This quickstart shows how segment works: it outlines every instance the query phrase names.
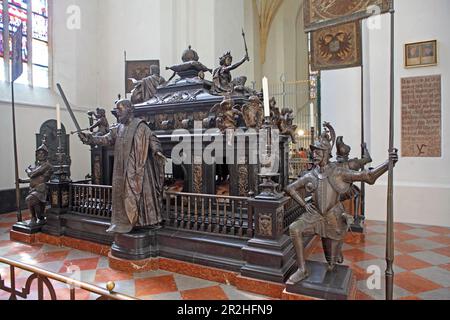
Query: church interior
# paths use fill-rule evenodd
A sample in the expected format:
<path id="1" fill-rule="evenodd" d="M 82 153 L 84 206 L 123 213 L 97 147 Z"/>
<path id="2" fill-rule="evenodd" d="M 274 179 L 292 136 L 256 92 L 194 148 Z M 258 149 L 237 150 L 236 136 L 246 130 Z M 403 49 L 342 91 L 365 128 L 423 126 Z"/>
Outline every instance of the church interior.
<path id="1" fill-rule="evenodd" d="M 449 0 L 441 0 L 95 0 L 0 0 L 0 92 L 1 124 L 0 217 L 0 300 L 250 300 L 254 301 L 355 300 L 450 300 L 450 138 L 450 116 L 448 82 L 450 75 Z"/>

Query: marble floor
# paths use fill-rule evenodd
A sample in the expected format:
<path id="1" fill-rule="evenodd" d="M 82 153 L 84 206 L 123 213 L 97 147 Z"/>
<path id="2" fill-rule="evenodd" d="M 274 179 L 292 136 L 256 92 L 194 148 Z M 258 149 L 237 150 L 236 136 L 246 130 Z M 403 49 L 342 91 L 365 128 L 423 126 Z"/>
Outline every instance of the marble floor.
<path id="1" fill-rule="evenodd" d="M 9 230 L 16 220 L 14 214 L 0 215 L 0 256 L 32 265 L 97 285 L 104 288 L 108 281 L 114 281 L 116 285 L 115 291 L 145 300 L 260 300 L 269 298 L 239 291 L 235 287 L 164 271 L 158 271 L 143 273 L 127 273 L 115 271 L 109 268 L 107 258 L 94 254 L 73 249 L 42 244 L 33 246 L 11 242 L 9 238 Z M 402 224 L 395 224 L 395 284 L 394 293 L 395 299 L 412 300 L 450 300 L 450 228 Z M 366 241 L 362 244 L 345 244 L 344 250 L 345 264 L 351 266 L 357 278 L 357 299 L 362 300 L 384 299 L 385 239 L 385 223 L 368 220 Z M 53 282 L 59 300 L 69 299 L 69 288 L 65 285 Z M 378 282 L 382 286 L 378 289 L 369 289 L 368 283 L 377 285 L 377 281 L 367 272 L 369 268 L 382 271 Z M 78 300 L 97 299 L 95 295 L 78 289 L 75 294 Z M 313 251 L 310 260 L 324 261 L 320 243 Z M 21 270 L 16 277 L 18 287 L 22 287 L 30 274 Z M 0 274 L 8 286 L 10 280 L 8 267 L 0 264 Z M 0 290 L 0 300 L 8 299 L 8 295 Z M 28 298 L 37 299 L 36 294 L 32 295 Z"/>

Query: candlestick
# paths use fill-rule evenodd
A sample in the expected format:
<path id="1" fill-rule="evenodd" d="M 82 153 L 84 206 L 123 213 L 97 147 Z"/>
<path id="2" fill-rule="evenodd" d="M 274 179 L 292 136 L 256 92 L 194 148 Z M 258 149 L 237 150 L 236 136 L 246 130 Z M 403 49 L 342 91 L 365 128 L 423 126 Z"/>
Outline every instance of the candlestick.
<path id="1" fill-rule="evenodd" d="M 60 106 L 58 103 L 56 106 L 57 123 L 57 130 L 61 130 L 61 119 Z"/>
<path id="2" fill-rule="evenodd" d="M 270 117 L 270 107 L 269 94 L 269 90 L 268 81 L 267 77 L 264 77 L 263 80 L 263 88 L 264 106 L 264 116 L 266 117 Z"/>

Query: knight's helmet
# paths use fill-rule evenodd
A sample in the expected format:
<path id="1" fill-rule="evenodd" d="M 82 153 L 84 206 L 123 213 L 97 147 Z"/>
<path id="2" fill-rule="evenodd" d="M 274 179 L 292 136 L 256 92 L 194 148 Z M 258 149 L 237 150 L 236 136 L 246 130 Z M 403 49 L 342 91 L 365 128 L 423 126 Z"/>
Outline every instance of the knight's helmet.
<path id="1" fill-rule="evenodd" d="M 44 151 L 48 156 L 49 151 L 47 145 L 47 137 L 45 134 L 42 139 L 42 141 L 41 146 L 38 147 L 36 151 L 36 153 L 40 151 Z"/>
<path id="2" fill-rule="evenodd" d="M 336 138 L 335 137 L 335 131 L 331 124 L 325 121 L 324 126 L 324 130 L 322 134 L 320 136 L 318 140 L 316 140 L 314 144 L 310 146 L 311 151 L 318 150 L 328 151 L 331 159 L 333 157 L 332 154 L 332 150 L 333 150 Z"/>
<path id="3" fill-rule="evenodd" d="M 316 140 L 314 144 L 310 145 L 310 149 L 313 151 L 315 150 L 319 150 L 328 151 L 331 155 L 332 148 L 331 139 L 328 133 L 327 132 L 323 132 L 320 136 L 319 139 Z"/>
<path id="4" fill-rule="evenodd" d="M 341 135 L 340 137 L 338 137 L 336 142 L 337 154 L 337 160 L 344 160 L 344 161 L 349 159 L 349 156 L 351 151 L 351 147 L 345 144 Z"/>

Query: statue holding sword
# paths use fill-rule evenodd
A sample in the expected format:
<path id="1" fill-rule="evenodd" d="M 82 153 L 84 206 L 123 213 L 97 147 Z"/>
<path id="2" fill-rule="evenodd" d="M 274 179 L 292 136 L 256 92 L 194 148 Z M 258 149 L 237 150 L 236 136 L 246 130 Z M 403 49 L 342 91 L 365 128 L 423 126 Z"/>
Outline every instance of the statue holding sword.
<path id="1" fill-rule="evenodd" d="M 166 159 L 162 152 L 162 147 L 157 137 L 153 133 L 145 121 L 134 117 L 134 107 L 129 100 L 118 100 L 115 110 L 119 122 L 111 127 L 108 133 L 100 136 L 84 132 L 80 128 L 62 91 L 58 85 L 62 96 L 78 130 L 77 132 L 80 139 L 84 144 L 92 146 L 114 146 L 114 161 L 112 191 L 112 212 L 111 225 L 107 232 L 111 233 L 126 234 L 138 228 L 158 227 L 162 220 L 162 200 L 164 177 L 164 171 Z"/>

